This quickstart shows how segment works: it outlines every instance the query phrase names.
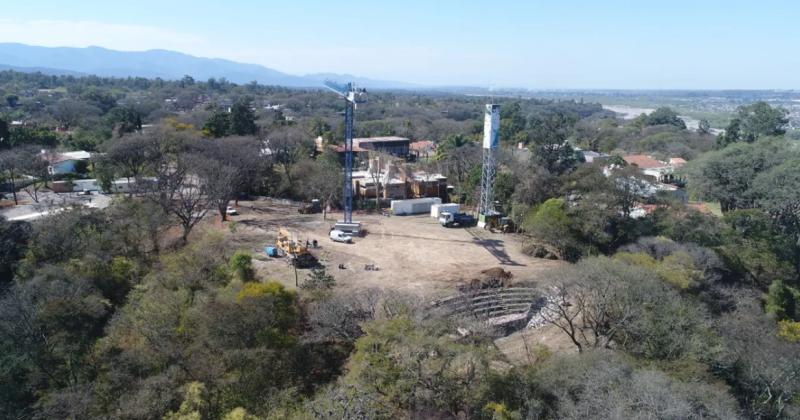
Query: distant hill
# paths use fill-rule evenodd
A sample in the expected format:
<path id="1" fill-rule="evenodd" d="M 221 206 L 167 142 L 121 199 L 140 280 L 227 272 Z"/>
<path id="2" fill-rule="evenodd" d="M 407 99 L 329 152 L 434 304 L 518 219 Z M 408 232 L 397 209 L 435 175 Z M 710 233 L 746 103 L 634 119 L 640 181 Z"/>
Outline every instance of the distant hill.
<path id="1" fill-rule="evenodd" d="M 291 87 L 318 87 L 324 79 L 331 79 L 337 81 L 354 81 L 357 85 L 369 88 L 411 88 L 416 86 L 407 83 L 375 80 L 355 76 L 320 73 L 303 76 L 287 74 L 261 65 L 240 63 L 228 60 L 197 57 L 177 52 L 164 50 L 132 51 L 119 51 L 98 47 L 77 48 L 69 47 L 47 47 L 33 46 L 15 43 L 0 43 L 0 69 L 11 69 L 19 71 L 32 72 L 38 71 L 47 74 L 84 75 L 89 74 L 108 77 L 133 77 L 160 78 L 174 80 L 189 75 L 198 80 L 223 77 L 232 82 L 242 84 L 254 81 L 267 85 L 277 85 Z"/>
<path id="2" fill-rule="evenodd" d="M 36 72 L 48 75 L 63 75 L 80 76 L 84 76 L 87 74 L 78 72 L 61 69 L 56 69 L 44 67 L 25 67 L 8 65 L 4 64 L 0 64 L 0 71 L 9 70 L 18 71 L 16 72 L 34 73 Z"/>

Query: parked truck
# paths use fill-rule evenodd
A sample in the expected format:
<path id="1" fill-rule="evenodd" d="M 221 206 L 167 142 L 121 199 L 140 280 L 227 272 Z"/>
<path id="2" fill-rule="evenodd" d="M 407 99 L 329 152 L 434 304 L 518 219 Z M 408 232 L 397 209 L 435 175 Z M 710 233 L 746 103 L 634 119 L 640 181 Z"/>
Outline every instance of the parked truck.
<path id="1" fill-rule="evenodd" d="M 322 207 L 318 199 L 314 199 L 309 203 L 302 203 L 298 209 L 298 213 L 303 214 L 313 214 L 322 212 Z"/>
<path id="2" fill-rule="evenodd" d="M 447 227 L 467 227 L 472 226 L 476 224 L 476 220 L 474 216 L 466 213 L 461 213 L 441 212 L 438 220 L 442 226 Z"/>

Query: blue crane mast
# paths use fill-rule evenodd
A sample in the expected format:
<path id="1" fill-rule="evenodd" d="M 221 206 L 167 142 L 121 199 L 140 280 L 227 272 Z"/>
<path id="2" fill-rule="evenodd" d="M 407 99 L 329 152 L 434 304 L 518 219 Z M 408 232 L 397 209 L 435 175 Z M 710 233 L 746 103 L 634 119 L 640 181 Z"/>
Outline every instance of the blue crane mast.
<path id="1" fill-rule="evenodd" d="M 343 191 L 343 196 L 344 224 L 352 224 L 353 194 L 352 174 L 353 170 L 353 146 L 355 110 L 358 104 L 366 102 L 365 96 L 366 92 L 364 89 L 356 89 L 353 83 L 340 84 L 330 81 L 325 81 L 325 86 L 345 99 L 345 169 Z"/>

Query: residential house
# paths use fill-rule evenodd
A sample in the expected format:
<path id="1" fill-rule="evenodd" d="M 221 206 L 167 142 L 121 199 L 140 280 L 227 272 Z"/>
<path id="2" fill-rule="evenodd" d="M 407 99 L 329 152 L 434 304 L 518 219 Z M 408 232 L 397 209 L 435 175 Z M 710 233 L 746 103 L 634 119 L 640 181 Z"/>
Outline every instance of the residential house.
<path id="1" fill-rule="evenodd" d="M 385 136 L 383 137 L 353 138 L 353 148 L 358 147 L 365 150 L 374 151 L 391 155 L 397 157 L 406 158 L 409 154 L 411 140 L 407 138 L 395 136 Z"/>
<path id="2" fill-rule="evenodd" d="M 84 151 L 78 151 L 58 153 L 52 153 L 42 149 L 43 158 L 48 162 L 48 173 L 51 175 L 63 175 L 75 173 L 85 170 L 91 157 L 91 153 Z"/>
<path id="3" fill-rule="evenodd" d="M 654 177 L 658 182 L 665 183 L 670 183 L 675 181 L 674 172 L 677 166 L 672 163 L 660 161 L 648 155 L 643 155 L 627 155 L 622 158 L 630 165 L 638 167 L 641 170 L 643 174 Z M 674 159 L 678 159 L 685 164 L 685 160 L 678 158 L 672 158 Z"/>

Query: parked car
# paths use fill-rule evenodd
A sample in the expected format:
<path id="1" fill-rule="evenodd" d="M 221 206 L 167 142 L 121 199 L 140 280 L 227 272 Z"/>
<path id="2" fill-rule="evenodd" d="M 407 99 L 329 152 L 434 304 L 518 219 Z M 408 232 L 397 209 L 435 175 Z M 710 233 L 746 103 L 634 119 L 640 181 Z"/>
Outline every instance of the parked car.
<path id="1" fill-rule="evenodd" d="M 340 230 L 331 230 L 330 234 L 329 235 L 331 240 L 336 241 L 334 242 L 351 243 L 352 241 L 352 236 Z"/>
<path id="2" fill-rule="evenodd" d="M 233 215 L 231 216 L 237 215 L 239 214 L 237 210 L 233 207 L 232 206 L 228 206 L 226 209 L 226 214 L 229 215 Z"/>

